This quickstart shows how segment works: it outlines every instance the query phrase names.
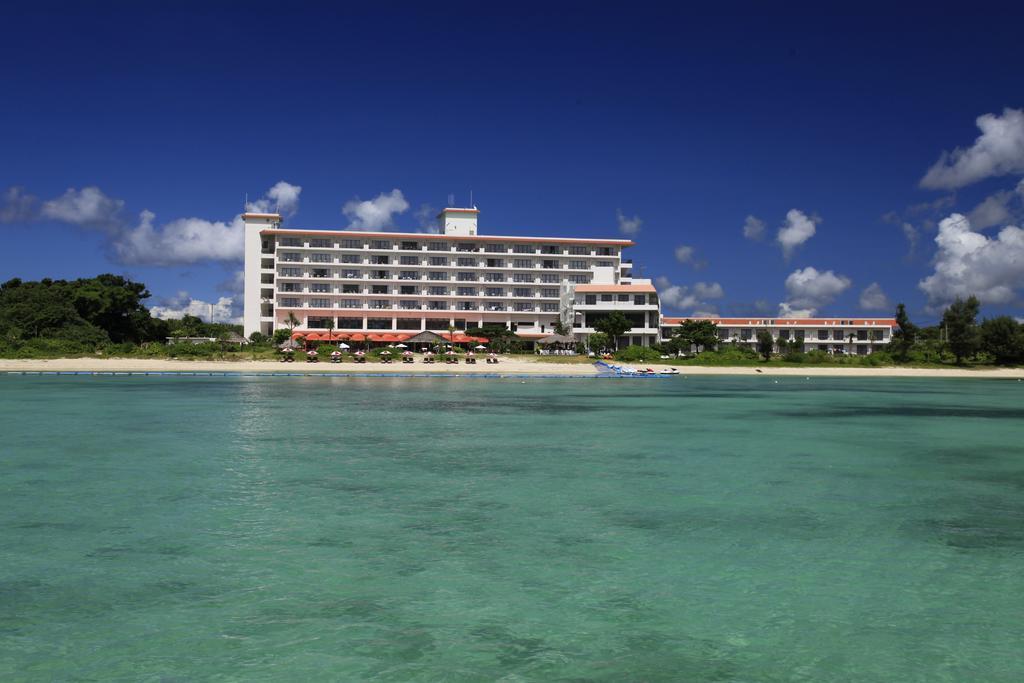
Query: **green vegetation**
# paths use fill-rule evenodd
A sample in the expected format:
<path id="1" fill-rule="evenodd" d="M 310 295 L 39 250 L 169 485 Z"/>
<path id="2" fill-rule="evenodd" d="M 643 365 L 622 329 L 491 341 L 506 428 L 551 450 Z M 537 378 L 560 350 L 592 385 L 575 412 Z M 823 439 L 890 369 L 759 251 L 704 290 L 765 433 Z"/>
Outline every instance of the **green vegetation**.
<path id="1" fill-rule="evenodd" d="M 612 311 L 611 313 L 595 322 L 593 326 L 595 330 L 606 335 L 614 348 L 618 349 L 617 341 L 619 337 L 627 333 L 633 326 L 632 322 L 620 311 Z"/>

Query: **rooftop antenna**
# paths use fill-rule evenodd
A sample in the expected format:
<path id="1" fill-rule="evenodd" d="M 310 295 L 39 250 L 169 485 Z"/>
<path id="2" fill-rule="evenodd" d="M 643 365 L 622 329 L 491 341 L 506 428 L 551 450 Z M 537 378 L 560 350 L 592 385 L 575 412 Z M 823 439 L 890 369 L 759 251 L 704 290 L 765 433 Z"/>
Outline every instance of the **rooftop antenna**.
<path id="1" fill-rule="evenodd" d="M 471 188 L 470 191 L 470 208 L 475 208 L 475 206 L 473 202 L 473 192 Z"/>
<path id="2" fill-rule="evenodd" d="M 448 198 L 448 206 L 450 207 L 454 207 L 455 202 L 453 193 L 449 193 Z"/>
<path id="3" fill-rule="evenodd" d="M 249 194 L 245 193 L 244 205 L 243 206 L 243 211 L 248 211 L 248 195 Z"/>

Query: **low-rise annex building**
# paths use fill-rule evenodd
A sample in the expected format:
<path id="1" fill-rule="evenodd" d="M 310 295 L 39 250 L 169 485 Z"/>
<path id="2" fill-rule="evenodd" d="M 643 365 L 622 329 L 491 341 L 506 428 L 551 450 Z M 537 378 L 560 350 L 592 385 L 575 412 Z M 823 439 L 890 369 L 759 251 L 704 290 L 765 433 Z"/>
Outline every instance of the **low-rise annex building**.
<path id="1" fill-rule="evenodd" d="M 632 278 L 632 263 L 622 260 L 622 251 L 635 243 L 622 239 L 480 235 L 477 208 L 445 208 L 438 216 L 438 234 L 282 228 L 280 215 L 272 213 L 245 213 L 244 332 L 270 334 L 297 318 L 299 330 L 334 329 L 343 332 L 407 333 L 425 331 L 469 330 L 486 325 L 501 324 L 529 342 L 551 335 L 559 321 L 582 342 L 600 318 L 618 310 L 635 324 L 619 342 L 649 346 L 659 341 L 660 311 L 657 294 L 651 280 Z"/>
<path id="2" fill-rule="evenodd" d="M 795 342 L 802 344 L 802 351 L 821 351 L 834 354 L 857 355 L 867 355 L 891 343 L 894 331 L 898 328 L 895 318 L 730 318 L 705 317 L 662 317 L 661 322 L 661 337 L 666 340 L 673 335 L 674 329 L 687 320 L 709 320 L 716 325 L 719 339 L 724 341 L 755 346 L 758 332 L 763 329 L 768 330 L 776 341 Z"/>

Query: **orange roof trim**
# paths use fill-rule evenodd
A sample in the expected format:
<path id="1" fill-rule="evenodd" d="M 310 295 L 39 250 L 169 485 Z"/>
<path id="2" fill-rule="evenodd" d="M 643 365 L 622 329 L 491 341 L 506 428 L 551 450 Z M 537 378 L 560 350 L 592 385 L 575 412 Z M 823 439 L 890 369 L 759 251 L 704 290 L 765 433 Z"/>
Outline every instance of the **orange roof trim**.
<path id="1" fill-rule="evenodd" d="M 618 292 L 627 293 L 655 293 L 657 289 L 651 284 L 606 285 L 594 284 L 588 284 L 584 285 L 576 285 L 575 292 L 592 293 L 614 293 Z"/>

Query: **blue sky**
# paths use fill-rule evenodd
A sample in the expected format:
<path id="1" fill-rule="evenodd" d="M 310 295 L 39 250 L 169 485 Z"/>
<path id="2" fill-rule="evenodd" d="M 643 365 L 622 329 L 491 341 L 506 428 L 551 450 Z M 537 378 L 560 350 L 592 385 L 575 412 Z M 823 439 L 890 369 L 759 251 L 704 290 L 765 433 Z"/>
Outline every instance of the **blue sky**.
<path id="1" fill-rule="evenodd" d="M 903 300 L 917 320 L 927 321 L 956 294 L 978 293 L 985 314 L 1024 313 L 1024 70 L 1019 67 L 1019 30 L 1024 11 L 1011 4 L 951 10 L 861 4 L 839 13 L 815 7 L 721 4 L 710 10 L 657 4 L 517 3 L 500 10 L 483 3 L 386 4 L 134 3 L 62 4 L 41 2 L 5 9 L 5 39 L 0 46 L 0 226 L 7 247 L 0 252 L 0 279 L 89 276 L 109 270 L 145 281 L 165 313 L 185 310 L 190 301 L 222 303 L 223 315 L 237 314 L 237 213 L 273 188 L 292 212 L 285 225 L 304 228 L 387 227 L 413 231 L 452 194 L 464 205 L 472 191 L 484 233 L 618 236 L 635 228 L 631 259 L 660 284 L 666 313 L 716 312 L 725 315 L 815 312 L 832 315 L 891 314 L 891 305 Z"/>

